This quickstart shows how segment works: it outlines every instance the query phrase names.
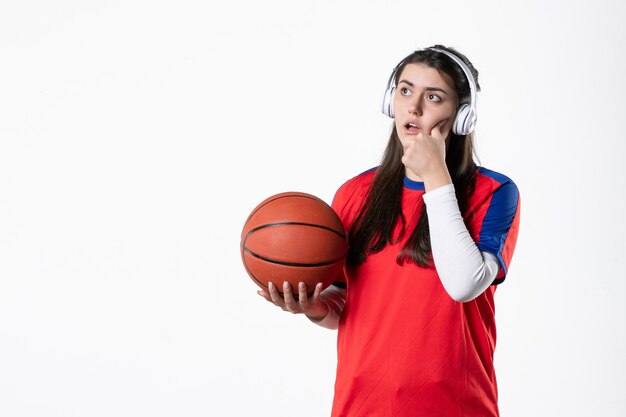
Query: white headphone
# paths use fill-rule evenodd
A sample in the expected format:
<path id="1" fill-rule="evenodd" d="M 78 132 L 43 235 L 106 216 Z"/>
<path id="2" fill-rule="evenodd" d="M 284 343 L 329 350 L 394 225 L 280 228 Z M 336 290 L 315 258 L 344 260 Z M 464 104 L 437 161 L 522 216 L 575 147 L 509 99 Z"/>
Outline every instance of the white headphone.
<path id="1" fill-rule="evenodd" d="M 425 50 L 430 50 L 442 53 L 446 55 L 456 62 L 465 74 L 469 84 L 470 90 L 470 102 L 461 104 L 457 110 L 456 117 L 454 121 L 452 131 L 458 135 L 467 135 L 473 131 L 477 120 L 476 107 L 475 108 L 476 98 L 476 86 L 471 72 L 465 63 L 457 56 L 445 50 L 434 48 L 426 48 Z M 394 84 L 394 78 L 398 70 L 404 63 L 408 57 L 400 62 L 394 69 L 389 79 L 383 100 L 382 108 L 382 112 L 389 117 L 394 118 L 393 101 L 396 88 Z"/>

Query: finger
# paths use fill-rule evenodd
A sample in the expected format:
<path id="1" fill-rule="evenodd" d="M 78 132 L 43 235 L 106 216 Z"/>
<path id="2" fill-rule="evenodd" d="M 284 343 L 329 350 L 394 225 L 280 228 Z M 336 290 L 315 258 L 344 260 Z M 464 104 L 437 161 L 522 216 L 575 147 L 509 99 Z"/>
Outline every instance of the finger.
<path id="1" fill-rule="evenodd" d="M 409 145 L 407 147 L 404 151 L 402 155 L 402 162 L 405 163 L 410 160 L 413 156 L 415 153 L 419 154 L 420 147 L 421 145 L 416 142 Z"/>
<path id="2" fill-rule="evenodd" d="M 303 310 L 308 306 L 308 301 L 307 288 L 305 283 L 304 282 L 300 282 L 298 286 L 298 291 L 299 301 L 300 305 Z"/>
<path id="3" fill-rule="evenodd" d="M 268 287 L 270 298 L 270 300 L 276 305 L 284 309 L 284 301 L 278 292 L 278 291 L 275 285 L 271 282 L 268 283 Z"/>
<path id="4" fill-rule="evenodd" d="M 258 289 L 257 294 L 262 297 L 266 300 L 270 302 L 272 302 L 272 301 L 268 292 L 264 290 L 259 290 Z"/>
<path id="5" fill-rule="evenodd" d="M 317 300 L 319 297 L 321 293 L 322 289 L 322 284 L 321 282 L 316 285 L 312 298 L 313 300 Z"/>
<path id="6" fill-rule="evenodd" d="M 422 140 L 423 136 L 418 136 L 422 134 L 420 132 L 416 138 L 412 140 L 407 143 L 403 150 L 403 155 L 406 155 L 412 152 L 417 148 L 418 150 L 420 146 L 420 140 Z"/>
<path id="7" fill-rule="evenodd" d="M 421 131 L 416 134 L 417 135 L 413 135 L 407 136 L 402 142 L 401 140 L 401 144 L 404 150 L 412 146 L 414 146 L 423 135 Z"/>
<path id="8" fill-rule="evenodd" d="M 439 140 L 444 140 L 444 136 L 442 133 L 442 129 L 447 120 L 445 119 L 436 124 L 431 130 L 431 136 Z"/>
<path id="9" fill-rule="evenodd" d="M 288 282 L 284 282 L 283 287 L 283 294 L 285 306 L 287 310 L 295 314 L 298 310 L 297 302 L 295 300 L 293 296 L 290 284 Z"/>

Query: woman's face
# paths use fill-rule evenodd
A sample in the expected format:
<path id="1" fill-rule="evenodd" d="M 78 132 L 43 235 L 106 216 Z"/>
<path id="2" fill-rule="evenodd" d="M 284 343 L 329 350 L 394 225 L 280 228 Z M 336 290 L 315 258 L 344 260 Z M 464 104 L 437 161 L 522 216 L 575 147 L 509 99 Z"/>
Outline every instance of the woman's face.
<path id="1" fill-rule="evenodd" d="M 430 135 L 433 128 L 438 125 L 443 137 L 447 139 L 452 128 L 458 105 L 458 98 L 451 79 L 445 73 L 441 73 L 435 69 L 420 63 L 413 63 L 405 66 L 399 77 L 393 103 L 396 130 L 403 145 L 408 137 L 415 136 L 421 132 Z"/>

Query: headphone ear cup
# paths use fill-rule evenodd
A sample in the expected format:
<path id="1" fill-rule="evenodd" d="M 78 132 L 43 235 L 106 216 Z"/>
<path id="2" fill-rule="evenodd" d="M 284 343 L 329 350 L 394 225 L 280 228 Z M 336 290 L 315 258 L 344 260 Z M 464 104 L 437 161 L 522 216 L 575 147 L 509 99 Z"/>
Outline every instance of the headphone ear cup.
<path id="1" fill-rule="evenodd" d="M 389 117 L 392 118 L 394 117 L 393 100 L 394 95 L 396 87 L 394 86 L 390 86 L 386 91 L 383 99 L 382 112 Z"/>
<path id="2" fill-rule="evenodd" d="M 471 105 L 469 104 L 464 104 L 459 107 L 454 123 L 453 128 L 453 133 L 460 135 L 466 135 L 472 132 L 474 128 L 476 121 L 476 115 Z"/>

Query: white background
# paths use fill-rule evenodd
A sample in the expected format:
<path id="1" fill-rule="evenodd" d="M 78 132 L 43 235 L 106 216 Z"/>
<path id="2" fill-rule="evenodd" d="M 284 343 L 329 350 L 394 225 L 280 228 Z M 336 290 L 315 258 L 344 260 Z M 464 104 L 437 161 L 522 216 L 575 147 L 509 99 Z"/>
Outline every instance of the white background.
<path id="1" fill-rule="evenodd" d="M 626 324 L 624 256 L 626 89 L 626 3 L 619 1 L 355 1 L 233 1 L 220 5 L 205 1 L 25 1 L 4 1 L 0 6 L 0 416 L 326 416 L 331 408 L 335 364 L 335 333 L 315 326 L 302 317 L 284 313 L 259 298 L 239 259 L 239 235 L 248 212 L 268 195 L 291 190 L 309 192 L 329 201 L 343 181 L 378 163 L 392 123 L 378 111 L 385 84 L 393 66 L 412 50 L 440 42 L 460 49 L 480 71 L 477 144 L 482 165 L 513 177 L 523 197 L 521 230 L 509 277 L 496 296 L 499 337 L 496 356 L 502 416 L 626 416 Z"/>

